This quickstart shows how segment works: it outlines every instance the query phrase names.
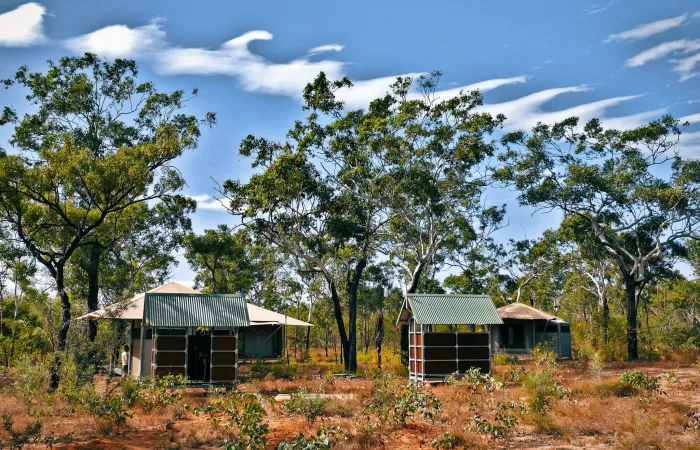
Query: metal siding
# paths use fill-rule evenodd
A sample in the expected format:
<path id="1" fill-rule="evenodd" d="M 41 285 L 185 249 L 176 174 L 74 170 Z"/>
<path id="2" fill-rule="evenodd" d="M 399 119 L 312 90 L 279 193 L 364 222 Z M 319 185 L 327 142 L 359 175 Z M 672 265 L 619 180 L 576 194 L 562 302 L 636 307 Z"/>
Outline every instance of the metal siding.
<path id="1" fill-rule="evenodd" d="M 503 323 L 490 297 L 485 295 L 443 295 L 421 294 L 409 294 L 408 301 L 412 312 L 418 323 L 426 325 L 430 324 L 434 325 L 447 324 L 453 325 L 466 324 L 486 325 Z"/>
<path id="2" fill-rule="evenodd" d="M 206 294 L 152 293 L 147 293 L 145 301 L 145 321 L 149 326 L 182 328 L 183 327 L 246 327 L 250 325 L 248 313 L 244 297 L 230 295 Z"/>

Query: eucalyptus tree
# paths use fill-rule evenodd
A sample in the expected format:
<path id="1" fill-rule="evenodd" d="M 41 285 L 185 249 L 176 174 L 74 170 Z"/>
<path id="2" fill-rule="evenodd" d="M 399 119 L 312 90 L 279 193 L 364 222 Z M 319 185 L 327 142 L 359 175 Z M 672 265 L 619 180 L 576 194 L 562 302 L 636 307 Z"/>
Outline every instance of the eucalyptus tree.
<path id="1" fill-rule="evenodd" d="M 478 91 L 462 92 L 451 98 L 440 98 L 436 91 L 441 73 L 435 72 L 414 80 L 410 78 L 399 78 L 393 86 L 391 97 L 396 104 L 387 120 L 394 131 L 397 144 L 394 150 L 396 169 L 401 175 L 397 193 L 394 198 L 388 239 L 383 247 L 384 253 L 402 270 L 405 281 L 404 294 L 416 292 L 424 272 L 432 266 L 436 268 L 446 263 L 459 264 L 478 253 L 481 246 L 486 244 L 491 234 L 502 225 L 505 206 L 485 206 L 483 196 L 484 190 L 490 181 L 489 160 L 498 149 L 490 136 L 506 120 L 503 115 L 494 116 L 478 111 L 483 104 L 482 96 Z"/>
<path id="2" fill-rule="evenodd" d="M 357 294 L 366 267 L 372 262 L 385 235 L 386 224 L 391 218 L 390 203 L 395 196 L 397 181 L 392 159 L 401 142 L 392 120 L 396 114 L 398 100 L 391 95 L 375 100 L 367 110 L 346 111 L 343 104 L 334 97 L 337 89 L 351 87 L 350 80 L 330 82 L 322 72 L 304 91 L 304 108 L 312 111 L 306 119 L 296 121 L 283 143 L 248 135 L 241 144 L 240 153 L 253 158 L 252 167 L 258 170 L 246 184 L 232 179 L 224 183 L 222 193 L 229 198 L 229 212 L 241 217 L 243 223 L 258 237 L 281 251 L 308 264 L 310 268 L 324 278 L 329 290 L 341 342 L 346 370 L 355 371 L 357 367 Z M 346 298 L 348 325 L 346 330 L 341 294 Z"/>
<path id="3" fill-rule="evenodd" d="M 627 316 L 627 349 L 630 360 L 638 358 L 638 299 L 653 275 L 649 267 L 681 249 L 686 241 L 694 237 L 700 223 L 700 161 L 682 158 L 675 148 L 681 133 L 678 122 L 668 115 L 644 126 L 625 131 L 604 130 L 599 120 L 593 119 L 580 129 L 576 117 L 550 126 L 539 123 L 529 136 L 523 131 L 507 134 L 502 141 L 508 150 L 501 155 L 505 163 L 497 173 L 498 179 L 512 183 L 520 192 L 519 199 L 521 204 L 563 213 L 566 219 L 576 218 L 582 228 L 591 234 L 594 242 L 614 260 L 624 285 Z"/>
<path id="4" fill-rule="evenodd" d="M 47 270 L 54 281 L 62 309 L 61 327 L 58 332 L 56 362 L 52 376 L 52 388 L 58 385 L 59 352 L 64 350 L 71 316 L 71 301 L 65 277 L 66 265 L 77 249 L 101 244 L 111 228 L 123 226 L 123 219 L 143 203 L 172 197 L 184 184 L 181 174 L 171 163 L 186 150 L 197 146 L 201 125 L 214 123 L 214 115 L 208 112 L 203 119 L 181 112 L 188 98 L 183 91 L 159 93 L 151 82 L 136 83 L 137 69 L 134 61 L 117 59 L 106 63 L 90 53 L 82 57 L 61 58 L 57 64 L 49 60 L 47 72 L 30 72 L 26 66 L 20 68 L 13 78 L 3 81 L 7 87 L 18 86 L 26 91 L 27 111 L 22 118 L 10 106 L 3 109 L 0 125 L 13 124 L 14 128 L 10 141 L 15 153 L 0 157 L 0 220 L 8 223 L 26 248 Z"/>

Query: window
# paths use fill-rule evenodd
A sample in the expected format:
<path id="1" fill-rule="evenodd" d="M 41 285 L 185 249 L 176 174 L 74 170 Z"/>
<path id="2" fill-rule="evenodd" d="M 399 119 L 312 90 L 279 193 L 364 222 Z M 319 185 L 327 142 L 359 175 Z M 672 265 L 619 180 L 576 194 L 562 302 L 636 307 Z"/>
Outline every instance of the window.
<path id="1" fill-rule="evenodd" d="M 157 335 L 162 336 L 185 336 L 187 331 L 183 328 L 158 328 L 157 331 Z"/>
<path id="2" fill-rule="evenodd" d="M 511 325 L 511 327 L 508 327 L 508 343 L 509 345 L 513 345 L 514 343 L 514 329 Z"/>
<path id="3" fill-rule="evenodd" d="M 537 326 L 537 333 L 546 333 L 544 332 L 551 333 L 555 333 L 557 332 L 557 328 L 556 324 L 550 323 L 549 322 L 546 324 L 542 324 Z"/>
<path id="4" fill-rule="evenodd" d="M 565 333 L 570 333 L 570 325 L 568 324 L 561 324 L 560 327 L 560 332 Z"/>
<path id="5" fill-rule="evenodd" d="M 149 327 L 145 329 L 145 340 L 150 340 L 152 339 L 153 329 L 150 327 Z"/>
<path id="6" fill-rule="evenodd" d="M 213 331 L 213 335 L 216 336 L 230 336 L 234 334 L 232 329 L 214 329 Z"/>

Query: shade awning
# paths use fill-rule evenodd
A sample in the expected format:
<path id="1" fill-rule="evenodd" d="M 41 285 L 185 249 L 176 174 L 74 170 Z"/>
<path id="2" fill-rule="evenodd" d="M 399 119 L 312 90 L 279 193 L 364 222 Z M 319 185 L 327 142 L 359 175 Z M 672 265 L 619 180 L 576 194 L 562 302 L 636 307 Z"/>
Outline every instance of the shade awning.
<path id="1" fill-rule="evenodd" d="M 248 303 L 248 310 L 251 326 L 264 324 L 275 323 L 280 325 L 309 327 L 314 326 L 307 322 L 299 320 L 287 315 L 282 314 Z"/>
<path id="2" fill-rule="evenodd" d="M 555 320 L 557 317 L 528 305 L 522 303 L 516 302 L 497 309 L 499 316 L 503 319 L 536 320 Z"/>

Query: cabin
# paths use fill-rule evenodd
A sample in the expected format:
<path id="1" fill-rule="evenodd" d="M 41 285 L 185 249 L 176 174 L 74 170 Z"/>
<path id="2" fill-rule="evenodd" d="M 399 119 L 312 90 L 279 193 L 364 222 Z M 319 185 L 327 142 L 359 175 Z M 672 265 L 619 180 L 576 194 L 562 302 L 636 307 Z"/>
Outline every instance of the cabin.
<path id="1" fill-rule="evenodd" d="M 226 385 L 234 383 L 238 377 L 239 361 L 245 359 L 279 359 L 284 353 L 285 330 L 287 326 L 313 326 L 308 323 L 247 303 L 242 296 L 225 294 L 203 294 L 195 290 L 176 283 L 169 283 L 144 293 L 139 294 L 128 300 L 85 315 L 78 319 L 107 319 L 128 321 L 131 329 L 129 347 L 129 373 L 136 377 L 146 376 L 181 375 L 186 376 L 192 385 Z"/>
<path id="2" fill-rule="evenodd" d="M 472 368 L 477 368 L 483 373 L 489 373 L 491 369 L 491 327 L 503 324 L 490 297 L 485 295 L 460 295 L 408 294 L 397 321 L 397 325 L 407 325 L 408 333 L 408 356 L 409 382 L 442 382 L 448 375 L 458 372 L 462 373 Z"/>
<path id="3" fill-rule="evenodd" d="M 504 351 L 510 355 L 524 355 L 530 352 L 534 346 L 543 343 L 560 358 L 571 358 L 571 336 L 569 323 L 555 316 L 525 304 L 517 302 L 498 308 L 497 312 L 504 324 L 494 326 L 491 334 L 492 348 L 496 351 Z"/>

